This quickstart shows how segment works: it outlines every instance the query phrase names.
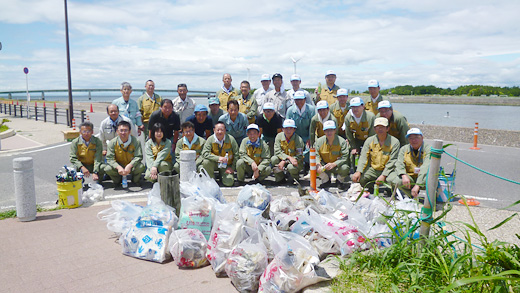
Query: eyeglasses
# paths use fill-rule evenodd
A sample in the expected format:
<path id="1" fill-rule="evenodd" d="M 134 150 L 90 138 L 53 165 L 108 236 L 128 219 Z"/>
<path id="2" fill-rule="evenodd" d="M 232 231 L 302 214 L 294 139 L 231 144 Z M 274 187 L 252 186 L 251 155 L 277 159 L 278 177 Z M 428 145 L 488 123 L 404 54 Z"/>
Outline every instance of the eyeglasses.
<path id="1" fill-rule="evenodd" d="M 131 130 L 125 129 L 121 129 L 121 128 L 117 130 L 118 132 L 123 133 L 129 132 Z"/>

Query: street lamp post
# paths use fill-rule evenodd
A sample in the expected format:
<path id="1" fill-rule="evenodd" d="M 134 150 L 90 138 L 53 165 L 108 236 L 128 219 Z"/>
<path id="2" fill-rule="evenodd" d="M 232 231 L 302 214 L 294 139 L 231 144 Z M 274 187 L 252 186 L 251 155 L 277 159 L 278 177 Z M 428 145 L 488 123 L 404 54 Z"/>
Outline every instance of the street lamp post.
<path id="1" fill-rule="evenodd" d="M 66 45 L 67 58 L 67 62 L 68 84 L 69 106 L 69 115 L 68 119 L 69 121 L 69 125 L 72 125 L 73 113 L 73 100 L 72 95 L 71 76 L 70 55 L 69 44 L 69 40 L 68 21 L 67 4 L 67 0 L 64 0 L 65 20 Z"/>

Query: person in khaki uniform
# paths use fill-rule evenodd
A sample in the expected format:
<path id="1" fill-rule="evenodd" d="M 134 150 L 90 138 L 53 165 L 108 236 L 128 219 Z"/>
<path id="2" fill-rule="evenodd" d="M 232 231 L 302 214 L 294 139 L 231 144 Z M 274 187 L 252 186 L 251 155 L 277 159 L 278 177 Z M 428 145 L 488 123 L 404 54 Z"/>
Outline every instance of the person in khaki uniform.
<path id="1" fill-rule="evenodd" d="M 336 134 L 336 122 L 328 120 L 324 124 L 325 135 L 319 138 L 315 143 L 316 155 L 316 167 L 317 173 L 322 182 L 322 187 L 324 187 L 331 182 L 329 180 L 331 174 L 335 174 L 342 188 L 345 188 L 345 184 L 348 179 L 350 172 L 348 150 L 348 143 L 341 137 Z"/>
<path id="2" fill-rule="evenodd" d="M 138 185 L 140 184 L 141 176 L 145 169 L 145 167 L 142 163 L 143 156 L 140 142 L 134 136 L 130 135 L 130 124 L 125 121 L 121 121 L 118 123 L 117 130 L 118 136 L 111 140 L 108 145 L 106 158 L 107 160 L 107 165 L 105 168 L 105 173 L 110 176 L 116 186 L 121 184 L 122 180 L 122 176 L 132 175 L 132 182 Z"/>
<path id="3" fill-rule="evenodd" d="M 203 147 L 202 154 L 204 159 L 202 164 L 203 168 L 207 171 L 210 177 L 214 178 L 214 171 L 218 170 L 223 185 L 229 187 L 234 185 L 234 174 L 236 167 L 237 156 L 239 151 L 238 146 L 234 138 L 226 133 L 226 125 L 220 121 L 214 125 L 214 134 L 208 138 Z"/>
<path id="4" fill-rule="evenodd" d="M 387 181 L 391 182 L 406 193 L 410 194 L 414 197 L 417 197 L 421 188 L 424 189 L 426 182 L 430 161 L 431 148 L 428 144 L 424 143 L 423 135 L 420 129 L 416 128 L 411 128 L 407 133 L 406 137 L 410 143 L 400 148 L 396 165 L 396 171 L 392 176 L 387 178 Z"/>
<path id="5" fill-rule="evenodd" d="M 241 94 L 234 98 L 238 101 L 239 105 L 239 112 L 243 113 L 247 116 L 249 124 L 255 123 L 257 112 L 258 105 L 256 100 L 250 92 L 250 83 L 247 81 L 242 81 L 240 87 Z"/>
<path id="6" fill-rule="evenodd" d="M 199 136 L 195 132 L 195 127 L 193 123 L 188 120 L 181 125 L 183 136 L 183 138 L 178 140 L 175 150 L 176 162 L 174 166 L 174 170 L 178 173 L 180 172 L 180 164 L 179 166 L 180 158 L 180 152 L 183 150 L 196 150 L 196 169 L 199 170 L 202 165 L 203 160 L 202 153 L 202 149 L 205 143 L 205 139 Z"/>
<path id="7" fill-rule="evenodd" d="M 155 88 L 155 84 L 152 80 L 148 80 L 145 84 L 146 91 L 143 95 L 139 97 L 137 101 L 138 107 L 141 113 L 141 119 L 144 127 L 145 141 L 149 136 L 149 120 L 150 116 L 154 111 L 159 110 L 162 99 L 160 95 L 159 95 L 154 92 Z"/>
<path id="8" fill-rule="evenodd" d="M 242 184 L 245 180 L 245 176 L 252 173 L 253 177 L 256 182 L 261 182 L 271 173 L 270 160 L 269 161 L 270 154 L 268 144 L 260 139 L 260 130 L 257 124 L 250 124 L 247 128 L 247 137 L 241 143 L 239 151 L 239 156 L 240 158 L 237 162 L 237 180 Z"/>
<path id="9" fill-rule="evenodd" d="M 379 82 L 376 80 L 370 80 L 368 83 L 368 88 L 370 95 L 370 96 L 369 100 L 365 106 L 366 110 L 371 112 L 375 115 L 379 114 L 378 113 L 378 105 L 380 101 L 387 100 L 380 95 L 380 91 Z"/>
<path id="10" fill-rule="evenodd" d="M 227 111 L 227 106 L 228 100 L 232 99 L 234 97 L 238 96 L 239 94 L 238 90 L 233 87 L 231 83 L 232 81 L 231 74 L 227 73 L 223 75 L 223 84 L 222 88 L 218 91 L 216 93 L 216 97 L 219 99 L 220 103 L 220 107 L 223 111 Z"/>
<path id="11" fill-rule="evenodd" d="M 318 113 L 313 116 L 310 123 L 309 133 L 310 141 L 310 145 L 312 146 L 318 138 L 324 136 L 323 126 L 324 122 L 330 120 L 334 121 L 337 126 L 337 120 L 330 112 L 328 103 L 325 101 L 319 101 L 316 106 L 316 107 Z"/>
<path id="12" fill-rule="evenodd" d="M 388 134 L 388 119 L 381 117 L 375 119 L 374 126 L 376 134 L 368 138 L 365 142 L 361 152 L 356 172 L 352 176 L 352 181 L 361 183 L 364 187 L 367 183 L 375 180 L 377 184 L 384 183 L 389 176 L 395 171 L 395 166 L 398 156 L 400 145 L 398 140 L 394 137 Z"/>
<path id="13" fill-rule="evenodd" d="M 77 171 L 81 171 L 87 178 L 91 176 L 93 180 L 101 183 L 104 173 L 104 166 L 102 163 L 102 156 L 103 148 L 101 140 L 94 136 L 92 136 L 93 132 L 93 124 L 87 121 L 80 124 L 80 136 L 76 138 L 71 142 L 70 155 L 70 161 Z"/>
<path id="14" fill-rule="evenodd" d="M 337 91 L 341 88 L 335 84 L 336 79 L 336 75 L 334 71 L 329 69 L 326 73 L 325 77 L 326 81 L 326 85 L 324 87 L 319 84 L 315 91 L 316 97 L 316 103 L 323 100 L 323 101 L 327 101 L 328 104 L 331 105 L 335 103 L 337 99 L 336 100 Z"/>
<path id="15" fill-rule="evenodd" d="M 341 137 L 346 138 L 345 131 L 340 127 L 344 125 L 345 117 L 349 111 L 348 94 L 348 93 L 347 89 L 339 89 L 337 92 L 337 101 L 333 104 L 330 107 L 330 111 L 335 118 L 336 118 L 338 127 L 338 133 Z"/>
<path id="16" fill-rule="evenodd" d="M 392 104 L 388 101 L 384 100 L 379 103 L 378 106 L 379 114 L 376 115 L 376 117 L 383 117 L 388 119 L 389 123 L 389 134 L 395 137 L 400 141 L 400 145 L 403 146 L 407 144 L 407 140 L 406 136 L 409 129 L 409 125 L 405 116 L 398 112 L 393 110 Z"/>
<path id="17" fill-rule="evenodd" d="M 159 123 L 155 123 L 150 129 L 151 136 L 149 140 L 145 143 L 145 157 L 147 169 L 145 175 L 145 179 L 151 182 L 156 182 L 158 178 L 158 174 L 162 172 L 171 171 L 172 169 L 171 145 L 171 141 L 165 137 L 164 132 L 164 126 Z"/>
<path id="18" fill-rule="evenodd" d="M 271 163 L 273 167 L 273 171 L 275 179 L 275 182 L 282 182 L 285 178 L 284 170 L 286 170 L 294 180 L 299 180 L 299 172 L 304 168 L 303 159 L 303 152 L 305 148 L 305 144 L 300 136 L 295 133 L 297 127 L 294 120 L 290 119 L 286 119 L 283 124 L 283 133 L 278 133 L 275 139 L 274 150 L 274 155 L 271 159 Z"/>
<path id="19" fill-rule="evenodd" d="M 373 113 L 365 110 L 363 100 L 359 97 L 353 97 L 350 102 L 350 107 L 351 111 L 346 115 L 344 123 L 346 139 L 349 143 L 350 151 L 351 156 L 359 155 L 364 143 L 368 137 L 375 135 L 373 125 L 375 118 Z"/>

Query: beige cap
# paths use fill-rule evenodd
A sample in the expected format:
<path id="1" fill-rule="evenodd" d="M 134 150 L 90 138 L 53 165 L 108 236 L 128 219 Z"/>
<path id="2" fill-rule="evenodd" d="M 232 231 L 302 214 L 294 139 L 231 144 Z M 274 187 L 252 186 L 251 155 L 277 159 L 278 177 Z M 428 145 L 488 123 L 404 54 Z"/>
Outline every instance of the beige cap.
<path id="1" fill-rule="evenodd" d="M 387 127 L 388 125 L 388 119 L 383 117 L 379 117 L 375 119 L 374 123 L 374 127 L 380 125 Z"/>

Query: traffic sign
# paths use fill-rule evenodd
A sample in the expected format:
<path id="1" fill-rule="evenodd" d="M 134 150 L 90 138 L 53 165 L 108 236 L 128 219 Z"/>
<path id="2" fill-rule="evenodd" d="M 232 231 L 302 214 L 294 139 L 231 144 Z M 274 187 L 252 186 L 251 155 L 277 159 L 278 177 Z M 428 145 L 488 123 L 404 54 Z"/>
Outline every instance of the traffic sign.
<path id="1" fill-rule="evenodd" d="M 29 70 L 26 66 L 24 69 L 24 73 L 27 74 L 29 73 Z"/>

